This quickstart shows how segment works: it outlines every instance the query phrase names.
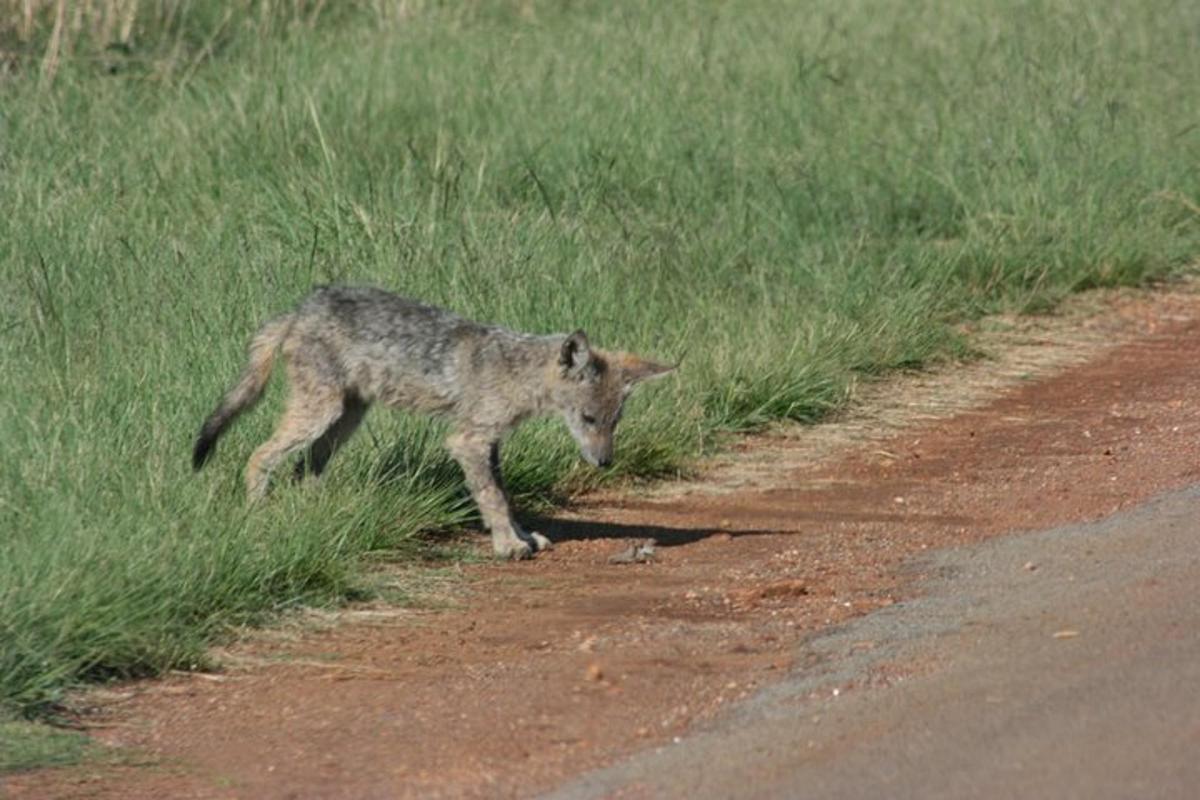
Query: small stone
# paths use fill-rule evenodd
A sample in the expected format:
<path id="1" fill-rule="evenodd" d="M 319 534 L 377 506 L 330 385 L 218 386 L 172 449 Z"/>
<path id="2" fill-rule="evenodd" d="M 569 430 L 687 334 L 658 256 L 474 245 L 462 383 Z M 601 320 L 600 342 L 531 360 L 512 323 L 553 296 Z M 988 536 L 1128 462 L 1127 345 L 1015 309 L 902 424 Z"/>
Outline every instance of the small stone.
<path id="1" fill-rule="evenodd" d="M 651 538 L 636 543 L 613 555 L 607 559 L 610 564 L 648 563 L 656 559 L 656 540 Z"/>
<path id="2" fill-rule="evenodd" d="M 588 681 L 597 682 L 602 680 L 604 676 L 604 672 L 601 666 L 597 663 L 592 662 L 587 668 L 585 676 Z"/>

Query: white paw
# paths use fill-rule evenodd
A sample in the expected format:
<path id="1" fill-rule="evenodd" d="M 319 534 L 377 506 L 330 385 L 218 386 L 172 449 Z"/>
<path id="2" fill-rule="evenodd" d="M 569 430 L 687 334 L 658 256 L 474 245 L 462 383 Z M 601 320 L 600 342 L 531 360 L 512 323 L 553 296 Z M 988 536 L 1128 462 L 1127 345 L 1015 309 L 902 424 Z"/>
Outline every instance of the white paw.
<path id="1" fill-rule="evenodd" d="M 529 532 L 528 535 L 534 546 L 535 551 L 539 552 L 552 549 L 553 548 L 553 544 L 548 538 L 537 532 Z"/>
<path id="2" fill-rule="evenodd" d="M 494 552 L 497 558 L 512 560 L 524 560 L 532 557 L 533 553 L 533 549 L 531 544 L 516 538 L 497 541 L 493 540 L 493 546 Z"/>

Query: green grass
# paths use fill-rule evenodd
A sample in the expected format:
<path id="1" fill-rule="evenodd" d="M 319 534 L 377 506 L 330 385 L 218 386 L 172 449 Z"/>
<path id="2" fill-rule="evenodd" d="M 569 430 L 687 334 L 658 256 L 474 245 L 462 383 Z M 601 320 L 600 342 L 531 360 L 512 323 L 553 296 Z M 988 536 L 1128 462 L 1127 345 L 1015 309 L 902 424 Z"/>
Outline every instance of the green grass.
<path id="1" fill-rule="evenodd" d="M 47 726 L 26 721 L 5 720 L 0 716 L 0 775 L 8 773 L 44 767 L 69 766 L 91 758 L 97 753 L 97 748 L 83 733 L 56 729 Z"/>
<path id="2" fill-rule="evenodd" d="M 1180 270 L 1200 253 L 1199 5 L 1161 0 L 1112 3 L 930 0 L 886 7 L 860 2 L 754 0 L 733 4 L 644 0 L 599 4 L 480 2 L 422 5 L 385 19 L 357 6 L 322 25 L 222 26 L 210 3 L 181 4 L 189 28 L 119 64 L 64 59 L 51 80 L 32 66 L 0 82 L 0 705 L 28 713 L 54 703 L 72 683 L 202 664 L 205 643 L 229 627 L 299 604 L 335 603 L 361 589 L 364 560 L 411 557 L 429 535 L 463 523 L 472 513 L 433 422 L 376 411 L 315 493 L 283 487 L 264 509 L 243 510 L 239 471 L 251 448 L 268 434 L 280 389 L 230 433 L 205 473 L 189 472 L 190 438 L 240 366 L 252 330 L 323 281 L 371 282 L 521 329 L 548 332 L 585 328 L 595 343 L 684 362 L 678 377 L 639 391 L 619 434 L 616 477 L 668 475 L 726 433 L 785 418 L 812 422 L 844 401 L 853 376 L 919 364 L 961 349 L 955 323 L 993 309 L 1044 309 L 1068 292 L 1099 285 L 1136 284 Z M 584 488 L 601 477 L 582 466 L 557 423 L 526 427 L 505 452 L 510 481 L 527 502 Z"/>

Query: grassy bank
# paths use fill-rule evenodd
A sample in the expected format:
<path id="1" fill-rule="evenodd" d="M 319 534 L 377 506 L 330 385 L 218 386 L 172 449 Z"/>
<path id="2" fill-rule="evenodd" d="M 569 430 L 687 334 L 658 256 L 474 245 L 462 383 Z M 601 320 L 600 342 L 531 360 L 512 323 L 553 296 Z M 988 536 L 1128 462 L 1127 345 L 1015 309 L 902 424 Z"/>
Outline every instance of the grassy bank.
<path id="1" fill-rule="evenodd" d="M 215 13 L 216 3 L 183 3 L 169 35 L 156 27 L 116 50 L 86 42 L 45 71 L 46 36 L 28 35 L 21 62 L 0 82 L 0 501 L 0 703 L 12 710 L 36 710 L 78 679 L 133 675 L 200 662 L 205 642 L 227 625 L 295 604 L 333 602 L 355 591 L 363 558 L 412 554 L 418 534 L 460 524 L 472 514 L 434 423 L 376 411 L 317 493 L 282 487 L 265 509 L 244 511 L 238 474 L 251 448 L 268 434 L 280 391 L 232 431 L 205 473 L 190 474 L 187 451 L 198 424 L 242 365 L 245 342 L 258 323 L 324 281 L 370 282 L 453 307 L 464 314 L 538 332 L 586 328 L 594 342 L 686 361 L 679 375 L 636 396 L 619 435 L 617 475 L 658 475 L 677 468 L 723 433 L 782 418 L 814 420 L 844 400 L 852 376 L 920 363 L 960 347 L 954 323 L 993 308 L 1043 308 L 1073 289 L 1161 277 L 1200 253 L 1199 6 L 1182 2 L 1017 2 L 926 0 L 885 11 L 864 2 L 750 0 L 736 4 L 648 1 L 589 5 L 500 2 L 346 6 L 335 16 L 261 24 Z M 559 424 L 527 427 L 505 453 L 511 484 L 525 497 L 550 496 L 597 480 L 579 461 Z"/>

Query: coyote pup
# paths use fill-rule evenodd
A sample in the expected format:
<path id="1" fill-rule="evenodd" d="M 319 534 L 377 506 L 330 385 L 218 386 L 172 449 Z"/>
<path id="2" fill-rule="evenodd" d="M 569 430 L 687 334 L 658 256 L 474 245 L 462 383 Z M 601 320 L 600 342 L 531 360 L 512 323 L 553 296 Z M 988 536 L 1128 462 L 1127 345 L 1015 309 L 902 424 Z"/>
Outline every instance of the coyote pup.
<path id="1" fill-rule="evenodd" d="M 498 556 L 519 559 L 551 546 L 546 537 L 521 530 L 511 514 L 499 470 L 499 446 L 502 436 L 531 415 L 558 412 L 591 465 L 606 467 L 612 460 L 614 429 L 621 416 L 623 403 L 636 383 L 675 369 L 631 355 L 593 350 L 581 329 L 569 335 L 531 335 L 466 320 L 444 310 L 374 288 L 329 286 L 316 289 L 296 310 L 266 323 L 249 346 L 249 362 L 238 381 L 204 422 L 193 449 L 193 468 L 202 468 L 217 440 L 234 418 L 261 398 L 277 351 L 282 351 L 292 392 L 274 435 L 251 455 L 244 474 L 250 502 L 265 496 L 270 472 L 286 457 L 311 445 L 310 454 L 296 465 L 296 476 L 320 475 L 335 452 L 354 432 L 372 402 L 447 415 L 453 422 L 446 446 L 463 471 Z"/>

